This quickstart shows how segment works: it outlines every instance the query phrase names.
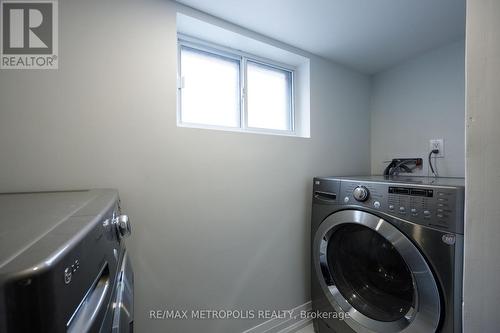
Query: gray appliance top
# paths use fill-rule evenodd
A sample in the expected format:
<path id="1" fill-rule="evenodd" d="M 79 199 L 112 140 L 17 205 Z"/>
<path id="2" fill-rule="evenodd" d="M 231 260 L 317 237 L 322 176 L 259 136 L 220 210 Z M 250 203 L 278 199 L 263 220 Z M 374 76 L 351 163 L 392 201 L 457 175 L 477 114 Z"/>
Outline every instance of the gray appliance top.
<path id="1" fill-rule="evenodd" d="M 413 185 L 436 186 L 465 187 L 465 182 L 464 178 L 440 177 L 436 178 L 434 177 L 412 176 L 343 176 L 341 177 L 320 177 L 318 178 L 331 179 L 348 180 L 353 181 L 368 182 L 409 184 Z"/>
<path id="2" fill-rule="evenodd" d="M 103 204 L 116 199 L 118 193 L 114 190 L 101 189 L 96 190 L 20 193 L 0 193 L 0 269 L 32 246 L 55 229 L 59 227 L 59 232 L 65 232 L 60 227 L 64 226 L 64 222 L 73 217 L 89 217 L 81 220 L 93 220 L 97 215 L 102 214 Z"/>

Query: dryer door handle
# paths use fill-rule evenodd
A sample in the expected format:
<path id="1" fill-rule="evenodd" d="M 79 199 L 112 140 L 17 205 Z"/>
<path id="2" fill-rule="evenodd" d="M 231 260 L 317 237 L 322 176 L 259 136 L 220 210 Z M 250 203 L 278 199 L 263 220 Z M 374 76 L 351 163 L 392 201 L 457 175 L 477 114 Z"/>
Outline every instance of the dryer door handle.
<path id="1" fill-rule="evenodd" d="M 323 191 L 315 191 L 314 193 L 314 197 L 317 199 L 325 201 L 330 202 L 336 201 L 336 197 L 337 197 L 336 193 L 329 192 Z"/>
<path id="2" fill-rule="evenodd" d="M 76 333 L 94 331 L 96 324 L 96 318 L 100 316 L 104 308 L 108 301 L 108 294 L 110 287 L 110 274 L 108 265 L 106 262 L 98 275 L 98 276 L 73 315 L 69 320 L 67 324 L 67 333 Z"/>

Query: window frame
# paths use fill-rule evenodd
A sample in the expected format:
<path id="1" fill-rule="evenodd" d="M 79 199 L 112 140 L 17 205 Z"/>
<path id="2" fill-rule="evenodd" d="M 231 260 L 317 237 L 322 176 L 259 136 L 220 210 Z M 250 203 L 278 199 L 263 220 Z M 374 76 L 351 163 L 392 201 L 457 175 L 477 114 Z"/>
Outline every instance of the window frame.
<path id="1" fill-rule="evenodd" d="M 178 34 L 177 39 L 177 127 L 186 127 L 221 130 L 237 132 L 241 132 L 263 134 L 270 134 L 290 136 L 299 136 L 296 131 L 295 98 L 295 77 L 296 67 L 244 52 L 181 34 Z M 234 127 L 219 125 L 211 125 L 199 123 L 182 122 L 182 91 L 183 85 L 181 73 L 181 52 L 182 48 L 187 48 L 207 53 L 211 55 L 238 61 L 239 65 L 239 127 Z M 289 88 L 290 92 L 289 99 L 290 97 L 290 129 L 286 130 L 248 127 L 248 120 L 247 77 L 247 61 L 248 61 L 278 70 L 288 72 L 290 76 Z"/>

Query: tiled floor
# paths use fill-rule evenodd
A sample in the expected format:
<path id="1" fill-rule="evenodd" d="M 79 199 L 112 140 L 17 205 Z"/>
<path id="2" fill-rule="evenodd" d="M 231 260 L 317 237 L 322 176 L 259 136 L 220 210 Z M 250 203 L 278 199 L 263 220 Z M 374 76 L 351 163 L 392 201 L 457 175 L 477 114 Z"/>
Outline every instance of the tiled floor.
<path id="1" fill-rule="evenodd" d="M 296 332 L 297 333 L 314 333 L 313 324 L 311 324 L 303 328 Z"/>

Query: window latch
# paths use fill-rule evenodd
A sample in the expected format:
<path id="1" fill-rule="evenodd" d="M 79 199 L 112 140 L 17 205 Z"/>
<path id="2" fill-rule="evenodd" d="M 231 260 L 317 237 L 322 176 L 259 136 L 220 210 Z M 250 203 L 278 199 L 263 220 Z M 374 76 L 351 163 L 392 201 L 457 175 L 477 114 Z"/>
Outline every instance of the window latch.
<path id="1" fill-rule="evenodd" d="M 177 88 L 179 89 L 183 89 L 185 86 L 185 77 L 183 76 L 179 77 L 178 76 L 177 84 Z"/>

